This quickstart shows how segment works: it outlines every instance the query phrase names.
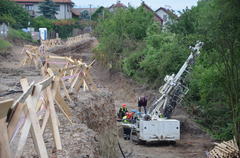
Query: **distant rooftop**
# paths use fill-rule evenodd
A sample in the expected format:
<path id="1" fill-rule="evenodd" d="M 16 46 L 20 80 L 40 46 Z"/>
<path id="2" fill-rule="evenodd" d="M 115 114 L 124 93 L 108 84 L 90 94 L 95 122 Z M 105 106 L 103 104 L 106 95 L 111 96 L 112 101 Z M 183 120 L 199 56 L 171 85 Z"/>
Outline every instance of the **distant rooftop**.
<path id="1" fill-rule="evenodd" d="M 110 6 L 109 8 L 125 8 L 128 7 L 119 1 L 117 3 Z"/>
<path id="2" fill-rule="evenodd" d="M 71 10 L 74 15 L 79 16 L 80 16 L 80 13 L 85 10 L 86 10 L 90 13 L 92 14 L 99 8 L 90 8 L 92 9 L 88 8 L 72 8 L 72 10 Z"/>

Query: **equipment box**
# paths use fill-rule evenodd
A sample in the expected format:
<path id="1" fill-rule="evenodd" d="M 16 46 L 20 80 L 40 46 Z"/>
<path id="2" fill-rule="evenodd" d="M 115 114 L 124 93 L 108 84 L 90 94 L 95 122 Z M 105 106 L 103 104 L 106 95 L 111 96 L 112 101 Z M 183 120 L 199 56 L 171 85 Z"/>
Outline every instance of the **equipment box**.
<path id="1" fill-rule="evenodd" d="M 139 128 L 140 126 L 139 132 L 140 130 L 139 136 L 140 140 L 147 141 L 147 142 L 154 141 L 175 141 L 180 139 L 180 123 L 178 120 L 172 119 L 158 119 L 160 120 L 156 120 L 144 121 L 142 120 L 139 122 L 140 124 Z"/>

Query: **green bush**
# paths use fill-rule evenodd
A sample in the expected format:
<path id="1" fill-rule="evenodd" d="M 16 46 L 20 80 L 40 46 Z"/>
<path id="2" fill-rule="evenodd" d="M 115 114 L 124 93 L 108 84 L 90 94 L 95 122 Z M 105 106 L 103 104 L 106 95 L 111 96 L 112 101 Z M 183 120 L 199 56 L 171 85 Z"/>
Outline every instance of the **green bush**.
<path id="1" fill-rule="evenodd" d="M 153 87 L 160 87 L 163 82 L 164 77 L 169 74 L 175 73 L 175 75 L 185 60 L 189 51 L 183 46 L 179 44 L 177 39 L 175 35 L 171 33 L 157 31 L 157 33 L 155 33 L 150 29 L 148 35 L 145 40 L 146 42 L 146 47 L 143 51 L 138 51 L 132 54 L 123 61 L 123 70 L 127 75 L 131 76 L 140 81 L 144 81 L 148 83 Z"/>
<path id="2" fill-rule="evenodd" d="M 100 44 L 97 50 L 99 51 L 98 56 L 104 57 L 104 60 L 111 64 L 113 68 L 119 68 L 121 61 L 121 59 L 128 55 L 128 52 L 133 51 L 137 48 L 138 44 L 137 43 L 142 41 L 146 36 L 147 29 L 153 22 L 153 15 L 142 7 L 135 9 L 134 8 L 120 9 L 113 13 L 109 13 L 104 20 L 101 21 L 100 20 L 95 29 L 95 33 L 99 40 Z"/>
<path id="3" fill-rule="evenodd" d="M 30 33 L 23 32 L 22 30 L 17 30 L 10 28 L 8 34 L 8 38 L 11 40 L 20 39 L 21 40 L 32 41 L 32 38 Z"/>
<path id="4" fill-rule="evenodd" d="M 12 44 L 5 40 L 1 39 L 0 40 L 0 55 L 3 56 L 7 55 L 7 50 L 9 50 L 12 46 Z"/>

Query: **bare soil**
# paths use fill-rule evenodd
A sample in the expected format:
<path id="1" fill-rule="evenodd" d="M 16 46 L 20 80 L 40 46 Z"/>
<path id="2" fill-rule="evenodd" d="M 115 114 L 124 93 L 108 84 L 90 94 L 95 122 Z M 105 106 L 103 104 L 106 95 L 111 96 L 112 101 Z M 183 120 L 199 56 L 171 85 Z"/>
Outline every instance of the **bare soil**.
<path id="1" fill-rule="evenodd" d="M 74 103 L 69 103 L 73 113 L 73 124 L 69 123 L 62 113 L 58 111 L 58 116 L 60 123 L 60 134 L 62 139 L 63 151 L 55 151 L 52 136 L 48 128 L 44 136 L 47 148 L 52 157 L 67 158 L 96 158 L 101 157 L 118 158 L 122 157 L 118 148 L 117 144 L 118 140 L 127 158 L 206 158 L 206 153 L 213 144 L 212 139 L 195 123 L 190 118 L 183 107 L 177 107 L 173 117 L 181 120 L 181 140 L 175 145 L 164 143 L 137 145 L 125 140 L 117 135 L 117 129 L 115 115 L 118 109 L 123 103 L 127 104 L 129 109 L 137 109 L 136 100 L 141 94 L 145 94 L 149 99 L 150 102 L 158 97 L 158 92 L 150 89 L 145 85 L 140 85 L 120 73 L 111 74 L 108 69 L 96 62 L 91 71 L 94 81 L 98 88 L 98 92 L 81 92 L 78 94 L 72 94 L 72 98 L 74 99 Z M 22 47 L 15 47 L 8 57 L 0 57 L 0 94 L 12 89 L 21 89 L 19 85 L 19 81 L 22 76 L 26 77 L 31 81 L 40 81 L 40 72 L 33 67 L 26 66 L 21 68 L 20 63 L 23 57 L 20 53 Z M 52 52 L 58 55 L 70 55 L 76 58 L 83 58 L 85 62 L 90 63 L 93 58 L 93 54 L 91 49 L 97 45 L 97 40 L 93 39 L 71 49 L 61 48 L 56 49 Z M 28 139 L 28 142 L 24 152 L 24 157 L 36 157 L 36 153 L 33 149 L 32 139 Z M 17 98 L 20 93 L 0 97 L 0 100 L 8 98 Z"/>

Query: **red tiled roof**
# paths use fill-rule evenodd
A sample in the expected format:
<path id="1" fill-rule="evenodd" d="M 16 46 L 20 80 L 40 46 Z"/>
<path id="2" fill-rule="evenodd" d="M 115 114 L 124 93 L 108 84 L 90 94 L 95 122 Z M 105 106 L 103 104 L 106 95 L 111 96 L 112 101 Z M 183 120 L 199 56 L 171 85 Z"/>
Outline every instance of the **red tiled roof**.
<path id="1" fill-rule="evenodd" d="M 155 19 L 161 22 L 162 23 L 163 23 L 163 19 L 158 15 L 157 14 L 157 13 L 152 10 L 147 4 L 144 3 L 146 2 L 142 2 L 142 6 L 148 10 L 149 11 L 153 13 L 154 17 L 154 19 Z"/>
<path id="2" fill-rule="evenodd" d="M 12 0 L 10 1 L 21 2 L 27 2 L 34 3 L 43 2 L 46 0 Z M 53 0 L 53 2 L 58 3 L 74 3 L 70 0 Z"/>

